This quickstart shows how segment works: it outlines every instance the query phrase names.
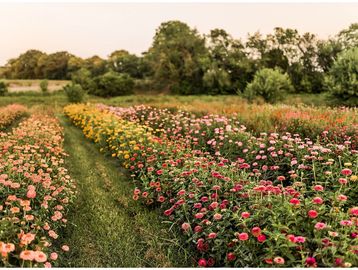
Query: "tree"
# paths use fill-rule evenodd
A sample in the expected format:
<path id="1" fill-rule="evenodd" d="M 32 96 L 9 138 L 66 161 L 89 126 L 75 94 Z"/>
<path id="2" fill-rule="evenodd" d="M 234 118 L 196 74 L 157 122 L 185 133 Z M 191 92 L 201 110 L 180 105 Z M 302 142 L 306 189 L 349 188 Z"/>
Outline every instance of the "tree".
<path id="1" fill-rule="evenodd" d="M 244 46 L 241 41 L 233 38 L 223 29 L 214 29 L 206 37 L 206 44 L 208 49 L 209 55 L 207 60 L 203 62 L 205 71 L 203 79 L 204 80 L 204 84 L 207 88 L 207 93 L 214 94 L 232 94 L 236 93 L 237 89 L 244 89 L 246 85 L 252 78 L 255 71 L 251 62 L 244 50 Z"/>
<path id="2" fill-rule="evenodd" d="M 107 63 L 106 60 L 105 60 L 100 57 L 96 55 L 86 59 L 85 60 L 84 68 L 85 68 L 90 71 L 92 76 L 94 77 L 97 76 L 102 75 L 108 71 L 106 65 L 107 67 Z"/>
<path id="3" fill-rule="evenodd" d="M 84 68 L 82 68 L 76 71 L 71 74 L 71 79 L 73 83 L 81 85 L 82 89 L 88 92 L 92 92 L 95 90 L 96 86 L 96 85 L 91 75 L 91 72 L 88 70 Z"/>
<path id="4" fill-rule="evenodd" d="M 317 43 L 317 61 L 319 66 L 324 72 L 328 72 L 337 58 L 338 54 L 343 50 L 342 45 L 341 43 L 334 39 L 328 39 L 327 41 L 323 40 L 319 40 Z"/>
<path id="5" fill-rule="evenodd" d="M 136 78 L 142 78 L 143 72 L 141 65 L 141 59 L 135 55 L 134 54 L 130 54 L 128 51 L 124 50 L 117 50 L 110 55 L 108 61 L 108 65 L 110 69 L 116 72 L 121 73 L 126 73 L 130 75 L 131 77 Z"/>
<path id="6" fill-rule="evenodd" d="M 338 38 L 338 42 L 342 44 L 343 49 L 348 49 L 356 47 L 358 47 L 358 23 L 354 23 L 350 25 L 349 28 L 343 30 L 339 32 L 337 38 Z"/>
<path id="7" fill-rule="evenodd" d="M 68 75 L 68 62 L 71 57 L 73 57 L 74 56 L 65 51 L 62 51 L 47 55 L 43 55 L 39 58 L 38 63 L 38 67 L 42 75 L 41 77 L 43 78 L 57 80 L 65 79 L 69 78 Z"/>
<path id="8" fill-rule="evenodd" d="M 333 96 L 339 99 L 348 105 L 358 106 L 358 46 L 349 50 L 343 52 L 339 54 L 337 60 L 335 61 L 326 78 L 325 83 L 326 86 Z"/>
<path id="9" fill-rule="evenodd" d="M 9 60 L 6 66 L 6 73 L 5 73 L 7 78 L 20 79 L 36 79 L 41 78 L 41 74 L 39 72 L 39 68 L 38 63 L 39 59 L 45 55 L 47 55 L 42 52 L 37 50 L 28 50 L 17 58 Z"/>
<path id="10" fill-rule="evenodd" d="M 292 92 L 293 88 L 289 77 L 287 74 L 283 74 L 278 70 L 270 69 L 267 68 L 260 70 L 256 73 L 252 82 L 248 84 L 244 92 L 244 96 L 250 100 L 252 100 L 257 97 L 262 97 L 266 101 L 270 103 L 274 103 L 282 100 L 287 93 Z"/>
<path id="11" fill-rule="evenodd" d="M 196 94 L 204 92 L 202 79 L 203 75 L 202 59 L 207 57 L 207 51 L 204 39 L 199 35 L 195 29 L 191 29 L 188 25 L 179 21 L 170 21 L 161 24 L 156 31 L 153 43 L 146 56 L 154 72 L 153 79 L 157 82 L 158 86 L 167 88 L 175 93 L 182 94 Z"/>

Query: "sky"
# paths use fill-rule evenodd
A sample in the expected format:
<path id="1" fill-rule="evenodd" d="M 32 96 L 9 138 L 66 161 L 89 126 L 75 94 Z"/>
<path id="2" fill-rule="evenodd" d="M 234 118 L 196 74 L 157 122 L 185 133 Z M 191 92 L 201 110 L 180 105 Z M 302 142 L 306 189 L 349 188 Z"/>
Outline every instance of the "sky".
<path id="1" fill-rule="evenodd" d="M 132 53 L 139 55 L 150 47 L 156 29 L 163 22 L 170 20 L 180 20 L 195 28 L 202 34 L 207 34 L 213 28 L 223 28 L 235 38 L 245 39 L 248 33 L 260 32 L 266 34 L 270 33 L 275 26 L 295 28 L 302 32 L 309 32 L 317 34 L 321 38 L 326 38 L 334 35 L 351 24 L 358 21 L 358 3 L 275 3 L 179 3 L 34 3 L 0 3 L 0 65 L 4 65 L 9 59 L 15 57 L 29 49 L 38 49 L 47 53 L 52 53 L 58 51 L 67 51 L 81 57 L 87 57 L 98 55 L 105 58 L 112 52 L 118 49 L 125 49 Z"/>

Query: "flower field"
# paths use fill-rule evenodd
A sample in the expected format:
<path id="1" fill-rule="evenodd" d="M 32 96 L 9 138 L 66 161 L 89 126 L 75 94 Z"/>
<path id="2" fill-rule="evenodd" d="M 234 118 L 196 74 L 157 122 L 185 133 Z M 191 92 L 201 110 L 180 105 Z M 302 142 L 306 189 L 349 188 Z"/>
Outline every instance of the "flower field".
<path id="1" fill-rule="evenodd" d="M 215 115 L 195 116 L 186 112 L 172 113 L 168 110 L 141 106 L 127 108 L 78 104 L 65 107 L 65 113 L 75 125 L 81 128 L 86 137 L 98 144 L 102 151 L 116 157 L 131 174 L 136 187 L 133 192 L 133 199 L 162 209 L 163 217 L 181 232 L 189 247 L 195 250 L 196 263 L 200 266 L 309 267 L 344 267 L 357 266 L 358 245 L 357 230 L 358 220 L 357 195 L 358 165 L 354 134 L 344 129 L 334 134 L 337 140 L 309 138 L 300 132 L 262 133 L 255 136 L 234 117 Z"/>
<path id="2" fill-rule="evenodd" d="M 0 218 L 0 266 L 5 267 L 17 266 L 26 267 L 47 267 L 56 266 L 63 252 L 68 251 L 68 247 L 64 242 L 61 248 L 59 240 L 62 228 L 67 224 L 66 214 L 75 192 L 75 186 L 63 165 L 66 154 L 62 148 L 63 140 L 62 129 L 57 119 L 52 116 L 40 114 L 34 114 L 21 123 L 9 133 L 0 133 Z M 16 112 L 20 113 L 25 109 L 21 106 L 15 105 L 6 107 L 3 111 Z M 14 116 L 8 116 L 8 120 Z"/>
<path id="3" fill-rule="evenodd" d="M 26 114 L 27 110 L 27 109 L 25 106 L 17 104 L 12 104 L 5 107 L 0 108 L 0 130 L 2 130 L 9 126 L 10 125 L 17 119 Z"/>

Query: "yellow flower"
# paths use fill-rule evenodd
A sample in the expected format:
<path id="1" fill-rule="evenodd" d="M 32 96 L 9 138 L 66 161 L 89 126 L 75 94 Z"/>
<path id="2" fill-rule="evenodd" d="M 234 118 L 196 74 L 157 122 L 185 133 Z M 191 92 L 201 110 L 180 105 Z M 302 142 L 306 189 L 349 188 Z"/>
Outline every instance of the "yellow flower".
<path id="1" fill-rule="evenodd" d="M 358 176 L 356 175 L 352 175 L 350 178 L 350 180 L 354 182 L 358 180 Z"/>

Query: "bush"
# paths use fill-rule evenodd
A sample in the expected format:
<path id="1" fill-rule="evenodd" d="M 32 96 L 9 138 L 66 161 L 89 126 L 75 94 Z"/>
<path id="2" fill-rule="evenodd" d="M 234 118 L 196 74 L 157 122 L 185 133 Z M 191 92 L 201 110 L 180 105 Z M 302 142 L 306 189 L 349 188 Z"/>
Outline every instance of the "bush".
<path id="1" fill-rule="evenodd" d="M 92 91 L 90 93 L 98 96 L 107 97 L 119 96 L 133 94 L 134 80 L 127 74 L 121 74 L 113 72 L 110 72 L 103 75 L 99 76 L 94 79 L 95 85 L 96 83 L 96 88 Z"/>
<path id="2" fill-rule="evenodd" d="M 69 102 L 74 103 L 78 103 L 82 102 L 85 94 L 85 92 L 82 88 L 81 85 L 72 83 L 73 84 L 66 85 L 64 88 L 64 90 L 66 94 L 69 101 Z"/>
<path id="3" fill-rule="evenodd" d="M 266 102 L 273 103 L 283 100 L 286 93 L 293 91 L 293 87 L 290 80 L 289 76 L 287 74 L 283 74 L 278 70 L 277 70 L 267 68 L 260 70 L 256 73 L 252 82 L 248 84 L 244 92 L 244 96 L 251 101 L 257 97 L 262 97 Z"/>
<path id="4" fill-rule="evenodd" d="M 84 90 L 88 92 L 92 92 L 95 90 L 96 86 L 96 85 L 93 79 L 92 78 L 91 73 L 88 69 L 82 68 L 81 69 L 75 72 L 71 75 L 71 78 L 73 83 L 81 85 L 81 86 Z"/>
<path id="5" fill-rule="evenodd" d="M 0 96 L 4 96 L 8 91 L 8 90 L 7 86 L 5 82 L 0 81 Z"/>
<path id="6" fill-rule="evenodd" d="M 355 106 L 358 105 L 358 47 L 342 52 L 334 63 L 330 70 L 328 75 L 325 80 L 325 85 L 334 97 L 335 97 L 347 105 Z"/>
<path id="7" fill-rule="evenodd" d="M 40 86 L 41 90 L 43 93 L 47 93 L 48 91 L 48 80 L 44 79 L 46 80 L 42 80 L 40 83 Z"/>

